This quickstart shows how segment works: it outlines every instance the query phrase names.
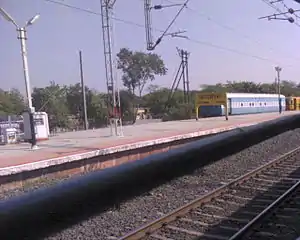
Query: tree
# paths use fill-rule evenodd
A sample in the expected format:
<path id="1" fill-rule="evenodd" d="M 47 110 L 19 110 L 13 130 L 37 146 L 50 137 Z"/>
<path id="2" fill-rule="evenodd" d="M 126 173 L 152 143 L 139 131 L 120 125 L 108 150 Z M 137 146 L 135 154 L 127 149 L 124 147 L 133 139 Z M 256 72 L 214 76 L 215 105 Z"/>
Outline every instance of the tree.
<path id="1" fill-rule="evenodd" d="M 283 80 L 281 83 L 281 94 L 285 95 L 286 96 L 299 96 L 300 93 L 300 89 L 297 85 L 297 83 L 291 81 L 287 81 Z M 277 88 L 274 83 L 273 85 L 275 89 Z"/>
<path id="2" fill-rule="evenodd" d="M 66 86 L 61 86 L 51 81 L 49 86 L 42 88 L 35 88 L 33 92 L 33 103 L 37 111 L 44 111 L 48 113 L 49 119 L 49 124 L 51 129 L 55 128 L 55 127 L 71 129 L 77 129 L 83 126 L 83 122 L 84 118 L 83 113 L 83 107 L 82 90 L 79 83 L 74 85 Z M 85 89 L 86 93 L 88 119 L 90 127 L 101 127 L 106 126 L 107 120 L 106 116 L 107 114 L 106 104 L 105 100 L 106 94 L 99 93 L 86 87 Z"/>
<path id="3" fill-rule="evenodd" d="M 243 93 L 274 93 L 274 85 L 272 84 L 263 84 L 246 81 L 238 81 L 240 82 L 234 81 L 228 81 L 224 84 L 220 83 L 213 85 L 203 85 L 201 86 L 202 88 L 200 92 L 224 92 Z"/>
<path id="4" fill-rule="evenodd" d="M 122 80 L 125 87 L 135 95 L 137 88 L 139 92 L 139 96 L 141 96 L 145 85 L 148 81 L 152 81 L 155 79 L 155 75 L 166 75 L 167 71 L 164 62 L 159 55 L 152 53 L 146 53 L 137 51 L 133 52 L 126 48 L 122 48 L 117 55 L 118 59 L 118 69 L 121 69 L 123 73 Z"/>
<path id="5" fill-rule="evenodd" d="M 228 92 L 245 93 L 263 93 L 263 90 L 260 83 L 257 84 L 253 82 L 245 81 L 235 82 L 237 81 L 230 82 L 232 81 L 227 81 L 226 86 Z"/>
<path id="6" fill-rule="evenodd" d="M 62 87 L 54 82 L 52 81 L 48 87 L 42 88 L 34 88 L 32 95 L 33 101 L 33 106 L 35 106 L 36 111 L 43 111 L 47 113 L 49 118 L 49 126 L 51 130 L 55 127 L 67 128 L 68 124 L 68 117 L 69 111 L 66 100 L 66 87 Z"/>
<path id="7" fill-rule="evenodd" d="M 160 86 L 155 84 L 150 84 L 147 90 L 148 90 L 149 93 L 152 93 L 158 91 L 160 88 Z"/>
<path id="8" fill-rule="evenodd" d="M 76 84 L 68 86 L 67 89 L 66 95 L 67 99 L 67 103 L 70 114 L 76 116 L 78 115 L 82 117 L 83 102 L 82 99 L 82 89 L 80 83 L 76 83 Z M 91 99 L 90 95 L 90 91 L 88 87 L 85 87 L 86 94 L 86 98 L 87 106 L 89 105 Z"/>
<path id="9" fill-rule="evenodd" d="M 107 111 L 108 113 L 106 99 L 106 94 L 99 93 L 96 91 L 91 90 L 89 93 L 90 100 L 87 104 L 87 108 L 89 125 L 91 127 L 102 127 L 107 125 Z"/>
<path id="10" fill-rule="evenodd" d="M 0 115 L 18 115 L 22 113 L 25 109 L 24 99 L 21 93 L 17 89 L 13 89 L 10 91 L 5 91 L 1 89 L 0 90 Z"/>
<path id="11" fill-rule="evenodd" d="M 227 90 L 227 86 L 225 84 L 219 83 L 215 85 L 208 85 L 206 84 L 200 85 L 201 90 L 199 91 L 202 92 L 226 92 Z"/>
<path id="12" fill-rule="evenodd" d="M 120 90 L 121 108 L 122 120 L 124 124 L 131 123 L 131 124 L 135 122 L 136 118 L 136 106 L 140 105 L 139 104 L 139 99 L 133 94 L 129 91 L 123 90 L 121 92 Z"/>
<path id="13" fill-rule="evenodd" d="M 186 104 L 184 101 L 184 95 L 182 90 L 176 90 L 170 99 L 169 98 L 171 90 L 166 88 L 157 88 L 155 87 L 151 89 L 150 93 L 144 96 L 143 97 L 145 103 L 145 107 L 150 108 L 150 112 L 152 113 L 154 118 L 162 118 L 163 121 L 178 120 L 189 119 L 191 116 L 194 107 L 194 103 Z"/>
<path id="14" fill-rule="evenodd" d="M 89 89 L 86 85 L 85 87 L 86 99 L 87 113 L 90 126 L 97 127 L 101 126 L 106 125 L 107 105 L 105 101 L 107 94 L 99 94 L 97 91 Z M 79 82 L 74 85 L 70 85 L 67 89 L 67 103 L 70 114 L 79 118 L 80 124 L 83 126 L 84 117 L 83 112 L 83 107 L 82 88 Z"/>

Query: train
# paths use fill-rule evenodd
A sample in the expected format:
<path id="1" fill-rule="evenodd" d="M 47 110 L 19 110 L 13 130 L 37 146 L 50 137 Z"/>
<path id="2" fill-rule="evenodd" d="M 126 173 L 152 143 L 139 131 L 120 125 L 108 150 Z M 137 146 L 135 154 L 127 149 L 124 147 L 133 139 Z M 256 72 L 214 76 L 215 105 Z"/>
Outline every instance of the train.
<path id="1" fill-rule="evenodd" d="M 279 94 L 264 94 L 242 93 L 225 93 L 228 111 L 228 115 L 242 115 L 249 114 L 262 113 L 279 112 Z M 225 109 L 224 105 L 220 104 L 209 105 L 209 102 L 203 105 L 199 105 L 198 112 L 198 117 L 202 118 L 205 117 L 210 117 L 225 116 Z M 285 97 L 284 95 L 280 95 L 280 102 L 282 111 L 291 110 L 299 110 L 300 106 L 300 97 Z"/>
<path id="2" fill-rule="evenodd" d="M 292 97 L 286 97 L 286 110 L 289 111 L 295 111 L 300 110 L 300 97 L 290 96 Z"/>

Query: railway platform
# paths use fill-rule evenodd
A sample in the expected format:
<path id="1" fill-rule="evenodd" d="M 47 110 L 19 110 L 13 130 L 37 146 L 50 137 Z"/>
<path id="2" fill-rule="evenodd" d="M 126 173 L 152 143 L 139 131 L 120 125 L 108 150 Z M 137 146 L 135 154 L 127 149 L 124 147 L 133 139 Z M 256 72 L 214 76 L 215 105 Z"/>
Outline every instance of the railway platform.
<path id="1" fill-rule="evenodd" d="M 93 130 L 64 133 L 52 137 L 47 141 L 38 143 L 39 149 L 34 151 L 30 150 L 29 144 L 25 143 L 13 145 L 0 146 L 0 177 L 62 165 L 97 158 L 97 164 L 92 166 L 92 170 L 105 168 L 140 159 L 151 154 L 168 150 L 204 136 L 260 123 L 266 121 L 289 115 L 297 114 L 299 112 L 285 112 L 280 115 L 277 113 L 257 114 L 236 116 L 230 116 L 227 122 L 224 117 L 209 118 L 199 119 L 199 121 L 191 120 L 153 123 L 127 126 L 123 127 L 124 137 L 110 137 L 110 128 Z M 86 162 L 75 167 L 80 171 L 84 168 L 86 171 Z"/>

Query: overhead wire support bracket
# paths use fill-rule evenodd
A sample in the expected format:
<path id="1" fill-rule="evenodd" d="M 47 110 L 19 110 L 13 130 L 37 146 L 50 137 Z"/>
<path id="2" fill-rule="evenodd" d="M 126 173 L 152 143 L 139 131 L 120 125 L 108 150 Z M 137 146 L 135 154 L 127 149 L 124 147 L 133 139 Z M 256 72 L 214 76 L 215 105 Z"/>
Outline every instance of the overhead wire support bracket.
<path id="1" fill-rule="evenodd" d="M 283 0 L 274 0 L 276 1 L 271 1 L 270 4 L 273 4 L 279 2 L 283 2 Z"/>
<path id="2" fill-rule="evenodd" d="M 289 17 L 285 18 L 281 17 L 280 16 L 288 14 L 294 14 L 295 12 L 299 12 L 300 10 L 294 10 L 291 8 L 286 12 L 275 14 L 270 15 L 258 18 L 258 19 L 262 20 L 260 19 L 276 20 L 285 20 L 291 22 L 289 23 L 294 23 L 295 21 L 293 17 Z"/>
<path id="3" fill-rule="evenodd" d="M 178 17 L 185 7 L 186 7 L 189 0 L 186 0 L 186 2 L 182 4 L 159 5 L 157 5 L 151 6 L 151 0 L 144 0 L 145 23 L 145 24 L 146 32 L 146 34 L 147 50 L 151 51 L 155 49 L 157 45 L 159 45 L 162 40 L 165 36 L 169 35 L 173 37 L 183 37 L 185 36 L 176 35 L 179 33 L 167 33 Z M 153 38 L 152 31 L 151 10 L 160 10 L 164 8 L 174 7 L 177 6 L 181 6 L 180 10 L 177 13 L 166 29 L 158 39 L 157 39 L 154 44 Z"/>
<path id="4" fill-rule="evenodd" d="M 289 8 L 289 7 L 285 5 L 283 0 L 274 0 L 269 2 L 265 1 L 263 2 L 269 3 L 267 4 L 273 6 L 274 3 L 278 3 L 279 2 L 283 3 L 285 7 L 288 10 L 285 12 L 283 12 L 279 9 L 275 7 L 274 8 L 280 13 L 277 13 L 270 15 L 258 18 L 259 19 L 277 20 L 285 20 L 290 22 L 291 23 L 295 23 L 295 19 L 294 18 L 287 15 L 288 14 L 295 15 L 297 18 L 297 15 L 295 13 L 300 11 L 300 10 L 294 10 L 293 8 Z M 285 17 L 279 17 L 283 15 Z M 299 0 L 299 4 L 300 2 L 300 0 Z"/>
<path id="5" fill-rule="evenodd" d="M 167 36 L 168 35 L 174 38 L 176 37 L 180 38 L 184 38 L 188 39 L 188 36 L 181 35 L 182 33 L 186 33 L 186 31 L 176 31 L 178 32 L 169 33 L 164 36 Z"/>

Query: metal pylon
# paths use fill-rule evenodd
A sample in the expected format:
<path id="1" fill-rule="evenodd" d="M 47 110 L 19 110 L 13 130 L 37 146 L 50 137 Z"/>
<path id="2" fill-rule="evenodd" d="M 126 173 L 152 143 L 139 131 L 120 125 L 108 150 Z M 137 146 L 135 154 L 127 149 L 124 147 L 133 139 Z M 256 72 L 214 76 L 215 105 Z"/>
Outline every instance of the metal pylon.
<path id="1" fill-rule="evenodd" d="M 116 0 L 100 0 L 101 5 L 102 25 L 103 39 L 104 53 L 106 76 L 107 88 L 108 100 L 107 98 L 108 110 L 108 115 L 111 132 L 111 136 L 123 136 L 121 115 L 120 102 L 120 98 L 119 93 L 117 90 L 114 78 L 114 72 L 115 68 L 113 59 L 112 48 L 112 24 L 111 17 L 113 13 L 113 7 Z"/>

